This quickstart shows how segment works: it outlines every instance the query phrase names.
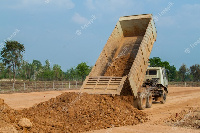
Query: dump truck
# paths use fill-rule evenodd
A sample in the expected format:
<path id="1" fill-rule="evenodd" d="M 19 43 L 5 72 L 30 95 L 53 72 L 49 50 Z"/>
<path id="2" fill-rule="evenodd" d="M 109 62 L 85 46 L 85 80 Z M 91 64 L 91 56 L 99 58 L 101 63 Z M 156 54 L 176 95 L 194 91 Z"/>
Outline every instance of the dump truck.
<path id="1" fill-rule="evenodd" d="M 96 94 L 119 95 L 133 95 L 135 103 L 134 106 L 140 109 L 143 109 L 150 106 L 152 101 L 152 94 L 148 85 L 144 85 L 145 76 L 148 66 L 148 62 L 151 51 L 153 47 L 154 42 L 156 41 L 157 33 L 155 25 L 152 14 L 144 14 L 140 15 L 136 15 L 120 17 L 115 27 L 103 49 L 100 55 L 90 73 L 86 78 L 81 88 L 81 92 L 85 92 L 91 94 Z"/>

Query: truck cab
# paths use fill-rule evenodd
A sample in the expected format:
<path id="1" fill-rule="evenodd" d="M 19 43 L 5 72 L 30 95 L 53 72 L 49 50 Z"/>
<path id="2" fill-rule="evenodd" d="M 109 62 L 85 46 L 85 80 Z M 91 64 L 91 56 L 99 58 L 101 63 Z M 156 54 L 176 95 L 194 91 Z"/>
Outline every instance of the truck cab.
<path id="1" fill-rule="evenodd" d="M 166 69 L 161 67 L 148 67 L 146 72 L 145 79 L 144 78 L 145 84 L 147 84 L 153 86 L 157 86 L 159 85 L 165 87 L 163 88 L 167 88 L 168 86 L 168 78 L 166 73 Z"/>
<path id="2" fill-rule="evenodd" d="M 148 94 L 147 98 L 147 102 L 146 107 L 151 107 L 152 102 L 151 99 L 156 101 L 160 101 L 163 105 L 166 101 L 168 90 L 168 80 L 166 72 L 166 69 L 161 67 L 148 67 L 146 73 L 144 80 L 143 87 L 145 87 L 147 90 Z M 139 109 L 144 109 L 144 106 L 146 105 L 140 106 L 142 105 L 140 101 L 139 102 L 139 107 L 143 107 Z"/>

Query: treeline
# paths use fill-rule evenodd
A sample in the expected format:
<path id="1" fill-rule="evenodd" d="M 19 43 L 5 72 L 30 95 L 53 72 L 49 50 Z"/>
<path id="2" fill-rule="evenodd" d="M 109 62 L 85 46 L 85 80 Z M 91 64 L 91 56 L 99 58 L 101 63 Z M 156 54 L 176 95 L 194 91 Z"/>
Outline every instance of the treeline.
<path id="1" fill-rule="evenodd" d="M 44 65 L 38 60 L 33 60 L 32 63 L 23 60 L 23 54 L 25 51 L 25 49 L 24 45 L 16 41 L 7 41 L 6 40 L 5 45 L 2 49 L 1 53 L 0 72 L 0 79 L 12 79 L 15 83 L 15 79 L 24 80 L 33 80 L 48 81 L 57 80 L 55 81 L 70 80 L 79 80 L 83 81 L 87 75 L 88 75 L 91 70 L 92 67 L 88 66 L 87 63 L 83 62 L 72 68 L 66 71 L 67 72 L 62 71 L 61 66 L 57 64 L 54 64 L 52 68 L 49 61 L 50 60 L 46 60 Z"/>
<path id="2" fill-rule="evenodd" d="M 31 80 L 46 81 L 63 81 L 65 80 L 70 81 L 74 80 L 79 81 L 83 81 L 85 78 L 89 73 L 92 67 L 88 66 L 87 63 L 83 62 L 79 64 L 75 67 L 70 68 L 70 69 L 65 72 L 64 72 L 58 64 L 54 64 L 52 68 L 50 65 L 50 61 L 48 60 L 45 61 L 45 65 L 41 65 L 43 64 L 38 60 L 33 60 L 32 63 L 28 63 L 28 62 L 23 60 L 21 65 L 16 69 L 16 79 L 21 80 L 28 80 L 33 81 Z M 8 67 L 6 67 L 1 61 L 0 66 L 0 79 L 13 79 L 13 71 Z"/>
<path id="3" fill-rule="evenodd" d="M 163 67 L 167 69 L 167 73 L 169 81 L 182 82 L 188 81 L 199 82 L 200 80 L 200 65 L 198 64 L 193 65 L 188 68 L 185 64 L 182 64 L 182 65 L 177 71 L 176 68 L 173 64 L 172 66 L 168 63 L 170 62 L 164 61 L 160 61 L 162 60 L 158 57 L 154 57 L 149 60 L 150 64 L 150 66 L 155 67 Z"/>
<path id="4" fill-rule="evenodd" d="M 16 80 L 14 79 L 28 80 L 53 81 L 74 80 L 79 81 L 83 81 L 85 78 L 90 72 L 92 68 L 92 67 L 87 65 L 87 63 L 83 62 L 72 68 L 64 72 L 58 64 L 54 64 L 52 68 L 49 61 L 50 60 L 46 60 L 44 65 L 38 60 L 33 60 L 32 63 L 23 60 L 23 53 L 25 52 L 25 48 L 24 45 L 16 41 L 7 41 L 6 40 L 5 45 L 2 49 L 1 53 L 0 72 L 0 79 L 13 79 L 14 82 Z M 163 61 L 158 57 L 154 57 L 149 60 L 150 64 L 150 66 L 155 67 L 162 67 L 166 68 L 169 81 L 192 81 L 196 82 L 200 81 L 200 65 L 198 64 L 193 65 L 188 68 L 184 63 L 177 71 L 176 66 L 172 65 L 172 67 L 169 62 L 165 61 Z"/>
<path id="5" fill-rule="evenodd" d="M 85 62 L 83 62 L 79 64 L 75 67 L 70 68 L 70 69 L 65 72 L 64 72 L 58 64 L 54 64 L 52 68 L 50 65 L 49 59 L 45 61 L 45 65 L 41 65 L 43 64 L 38 60 L 33 60 L 33 62 L 31 63 L 27 63 L 29 62 L 23 60 L 21 65 L 19 66 L 21 67 L 17 67 L 16 72 L 16 79 L 21 80 L 28 80 L 33 81 L 31 80 L 48 81 L 61 81 L 65 80 L 70 81 L 74 80 L 81 81 L 85 79 L 85 78 L 89 73 L 92 67 L 88 66 Z M 7 67 L 1 62 L 0 65 L 0 79 L 13 79 L 13 73 L 11 69 Z"/>

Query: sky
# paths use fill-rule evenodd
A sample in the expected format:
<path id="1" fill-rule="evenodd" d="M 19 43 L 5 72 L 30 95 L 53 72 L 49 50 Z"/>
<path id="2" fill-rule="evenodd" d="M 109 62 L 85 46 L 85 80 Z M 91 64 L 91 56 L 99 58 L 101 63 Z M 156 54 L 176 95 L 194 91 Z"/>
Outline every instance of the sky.
<path id="1" fill-rule="evenodd" d="M 94 65 L 114 28 L 120 16 L 125 16 L 143 14 L 153 14 L 157 31 L 157 40 L 155 43 L 150 57 L 160 57 L 164 61 L 168 61 L 170 65 L 174 65 L 178 68 L 184 63 L 189 67 L 195 64 L 200 64 L 200 0 L 176 0 L 172 1 L 164 0 L 144 0 L 140 1 L 136 0 L 74 0 L 0 0 L 0 48 L 4 45 L 4 40 L 16 40 L 25 46 L 24 60 L 25 60 L 31 63 L 33 59 L 40 60 L 43 65 L 48 58 L 52 66 L 54 64 L 59 64 L 64 71 L 82 62 L 87 62 L 90 66 Z"/>

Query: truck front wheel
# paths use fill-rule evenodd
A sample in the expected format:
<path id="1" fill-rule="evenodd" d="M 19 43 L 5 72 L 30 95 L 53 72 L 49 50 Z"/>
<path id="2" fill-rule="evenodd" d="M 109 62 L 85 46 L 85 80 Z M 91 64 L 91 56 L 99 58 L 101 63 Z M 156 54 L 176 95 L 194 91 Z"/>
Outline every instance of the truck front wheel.
<path id="1" fill-rule="evenodd" d="M 138 100 L 137 98 L 138 102 L 138 109 L 143 110 L 146 108 L 147 99 L 145 93 L 139 93 L 138 96 Z"/>

